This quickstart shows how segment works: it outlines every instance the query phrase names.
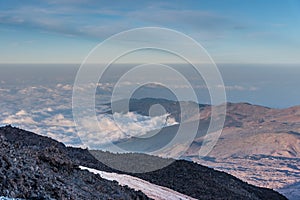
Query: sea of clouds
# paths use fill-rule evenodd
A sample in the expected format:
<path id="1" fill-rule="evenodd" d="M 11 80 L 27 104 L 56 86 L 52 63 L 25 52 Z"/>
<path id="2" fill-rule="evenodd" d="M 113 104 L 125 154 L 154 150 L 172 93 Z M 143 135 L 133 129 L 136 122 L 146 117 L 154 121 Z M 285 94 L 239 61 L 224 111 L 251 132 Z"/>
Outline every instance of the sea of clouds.
<path id="1" fill-rule="evenodd" d="M 89 146 L 97 144 L 103 144 L 120 140 L 132 137 L 138 137 L 143 135 L 152 130 L 156 130 L 166 126 L 170 126 L 177 123 L 174 118 L 170 118 L 167 114 L 152 117 L 148 116 L 144 116 L 133 112 L 108 114 L 106 113 L 111 107 L 100 103 L 96 105 L 98 122 L 97 124 L 91 122 L 90 118 L 83 118 L 82 126 L 91 127 L 98 127 L 99 132 L 88 132 L 83 135 L 78 135 L 76 127 L 73 119 L 72 108 L 72 92 L 73 88 L 71 84 L 62 84 L 64 83 L 50 84 L 43 83 L 41 84 L 17 84 L 13 85 L 2 83 L 0 89 L 1 108 L 0 123 L 1 126 L 10 124 L 17 127 L 43 135 L 51 137 L 67 145 L 76 146 Z M 99 99 L 105 99 L 106 92 L 101 93 L 101 91 L 108 91 L 108 84 L 99 84 L 96 86 L 100 89 Z M 81 143 L 85 140 L 85 144 Z"/>

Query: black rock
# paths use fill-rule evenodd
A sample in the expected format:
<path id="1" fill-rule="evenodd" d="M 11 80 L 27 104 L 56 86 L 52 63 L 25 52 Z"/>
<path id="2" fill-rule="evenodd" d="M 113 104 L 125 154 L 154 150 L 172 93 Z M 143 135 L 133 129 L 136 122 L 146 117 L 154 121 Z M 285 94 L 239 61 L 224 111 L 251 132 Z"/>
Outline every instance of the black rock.
<path id="1" fill-rule="evenodd" d="M 77 165 L 70 159 L 67 153 L 66 148 L 63 144 L 49 138 L 9 126 L 0 128 L 0 196 L 6 196 L 14 198 L 33 199 L 37 200 L 44 199 L 121 199 L 149 199 L 146 195 L 139 191 L 135 191 L 127 187 L 118 186 L 118 183 L 103 179 L 98 175 L 79 169 Z"/>
<path id="2" fill-rule="evenodd" d="M 115 182 L 104 180 L 98 175 L 93 174 L 85 170 L 81 170 L 77 167 L 80 165 L 104 171 L 110 172 L 125 173 L 108 167 L 93 157 L 90 152 L 86 149 L 67 147 L 63 144 L 52 139 L 9 126 L 0 128 L 0 195 L 30 199 L 149 199 L 146 195 L 139 191 L 135 191 L 126 187 L 121 187 Z M 198 199 L 244 199 L 248 200 L 265 199 L 278 199 L 286 200 L 284 196 L 273 190 L 254 186 L 246 183 L 226 173 L 217 171 L 188 161 L 176 160 L 164 168 L 153 172 L 129 174 L 159 185 L 164 186 Z M 143 157 L 143 160 L 153 158 L 146 155 L 126 154 L 115 154 L 99 151 L 98 154 L 103 155 L 102 158 L 108 158 L 113 159 L 121 165 L 126 165 L 128 160 Z"/>

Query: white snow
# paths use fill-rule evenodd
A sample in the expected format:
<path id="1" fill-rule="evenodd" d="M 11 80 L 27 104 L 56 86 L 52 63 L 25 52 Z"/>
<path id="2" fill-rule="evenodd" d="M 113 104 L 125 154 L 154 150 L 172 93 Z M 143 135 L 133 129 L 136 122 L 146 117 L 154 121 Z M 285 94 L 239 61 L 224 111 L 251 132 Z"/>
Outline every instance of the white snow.
<path id="1" fill-rule="evenodd" d="M 112 173 L 101 171 L 94 169 L 82 166 L 80 166 L 80 169 L 87 170 L 93 173 L 98 174 L 103 178 L 109 180 L 113 181 L 113 180 L 117 181 L 120 185 L 124 186 L 126 185 L 131 188 L 138 191 L 139 190 L 141 191 L 149 197 L 154 199 L 157 200 L 163 200 L 167 199 L 172 200 L 196 200 L 196 199 L 180 193 L 165 187 L 159 186 L 138 178 L 131 176 L 122 174 Z"/>
<path id="2" fill-rule="evenodd" d="M 12 198 L 1 196 L 0 195 L 0 200 L 22 200 L 18 198 Z"/>

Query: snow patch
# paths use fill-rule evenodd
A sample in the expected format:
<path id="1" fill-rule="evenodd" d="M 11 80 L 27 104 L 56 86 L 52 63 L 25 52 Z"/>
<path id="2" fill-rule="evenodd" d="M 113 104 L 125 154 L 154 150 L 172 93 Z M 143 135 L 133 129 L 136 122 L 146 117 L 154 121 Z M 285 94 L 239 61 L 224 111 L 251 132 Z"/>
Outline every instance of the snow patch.
<path id="1" fill-rule="evenodd" d="M 149 197 L 154 199 L 157 200 L 163 200 L 167 199 L 172 200 L 196 200 L 196 199 L 180 193 L 165 187 L 159 186 L 138 178 L 132 176 L 121 174 L 114 173 L 110 173 L 82 166 L 78 166 L 83 170 L 87 170 L 93 173 L 98 174 L 103 178 L 112 181 L 117 181 L 121 186 L 125 186 L 125 185 L 133 189 L 138 191 L 139 190 L 141 191 Z"/>

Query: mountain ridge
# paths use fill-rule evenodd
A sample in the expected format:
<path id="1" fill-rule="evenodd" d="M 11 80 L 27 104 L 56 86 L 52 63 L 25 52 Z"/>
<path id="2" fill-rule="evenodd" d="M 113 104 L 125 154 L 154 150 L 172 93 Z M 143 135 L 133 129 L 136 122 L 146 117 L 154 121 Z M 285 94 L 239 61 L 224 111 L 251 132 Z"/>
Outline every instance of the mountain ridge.
<path id="1" fill-rule="evenodd" d="M 202 144 L 210 122 L 211 110 L 211 105 L 206 105 L 200 108 L 200 113 L 190 112 L 196 104 L 191 103 L 189 109 L 186 109 L 188 114 L 183 114 L 185 117 L 181 123 L 187 123 L 194 122 L 199 120 L 199 126 L 197 135 L 190 147 L 180 158 L 190 160 L 234 175 L 252 184 L 264 187 L 273 188 L 285 194 L 289 195 L 292 188 L 300 179 L 300 169 L 291 166 L 299 166 L 300 162 L 300 106 L 294 106 L 287 108 L 273 108 L 241 102 L 243 103 L 226 103 L 227 111 L 225 119 L 224 127 L 217 143 L 209 154 L 205 158 L 201 159 L 198 154 L 200 148 Z M 180 125 L 175 125 L 163 128 L 156 136 L 156 140 L 162 142 L 166 143 L 173 138 Z M 141 101 L 136 105 L 141 105 L 148 104 L 148 106 L 132 106 L 131 112 L 147 113 L 147 109 L 154 104 L 159 104 L 161 100 L 149 99 L 139 99 L 134 102 Z M 140 141 L 136 142 L 131 138 L 117 145 L 129 146 L 133 149 L 139 149 L 147 151 L 146 145 L 132 146 L 140 144 Z M 300 198 L 300 194 L 295 186 L 293 194 L 290 198 L 296 200 Z M 176 147 L 172 152 L 175 156 L 181 154 L 179 144 L 177 153 Z M 179 116 L 182 113 L 173 106 L 173 113 Z M 144 142 L 149 146 L 155 147 L 156 143 L 151 145 L 151 138 Z M 170 101 L 169 104 L 173 105 L 175 101 Z M 168 104 L 165 99 L 163 105 Z M 286 194 L 284 188 L 288 188 Z"/>
<path id="2" fill-rule="evenodd" d="M 106 171 L 114 171 L 97 160 L 93 158 L 87 149 L 82 149 L 69 147 L 65 147 L 63 144 L 51 139 L 26 131 L 8 126 L 0 127 L 0 132 L 1 138 L 0 142 L 6 145 L 6 149 L 1 148 L 2 152 L 6 150 L 10 152 L 10 158 L 2 158 L 1 162 L 10 162 L 14 161 L 13 156 L 17 156 L 18 158 L 31 160 L 33 155 L 37 155 L 38 166 L 42 169 L 46 171 L 45 176 L 54 177 L 53 174 L 61 174 L 59 180 L 53 179 L 53 184 L 69 184 L 63 178 L 70 180 L 71 176 L 75 171 L 78 176 L 79 180 L 85 180 L 82 183 L 76 179 L 80 184 L 106 183 L 104 188 L 108 186 L 114 188 L 108 195 L 124 195 L 124 200 L 127 195 L 134 195 L 134 198 L 147 199 L 142 193 L 137 192 L 118 186 L 114 183 L 105 181 L 95 175 L 93 176 L 88 173 L 78 170 L 76 166 L 83 163 L 85 166 Z M 247 184 L 234 177 L 223 172 L 218 172 L 206 167 L 201 166 L 197 164 L 181 160 L 183 161 L 176 161 L 167 167 L 158 171 L 147 173 L 134 174 L 135 176 L 159 185 L 166 186 L 170 188 L 196 198 L 215 199 L 234 199 L 238 198 L 249 199 L 286 199 L 285 197 L 276 192 L 269 189 L 261 188 Z M 9 195 L 13 197 L 21 197 L 49 199 L 53 193 L 41 193 L 46 191 L 45 188 L 36 188 L 36 194 L 22 194 L 15 191 L 9 191 L 7 194 L 7 189 L 2 188 L 6 186 L 1 185 L 0 195 Z M 76 190 L 71 193 L 62 189 L 60 193 L 56 196 L 59 200 L 61 195 L 65 195 L 64 199 L 72 199 L 69 195 L 77 195 Z M 1 173 L 8 175 L 6 169 L 6 165 L 2 164 Z M 17 149 L 27 150 L 30 154 L 23 154 Z M 100 194 L 103 189 L 90 194 Z M 119 188 L 122 192 L 113 193 Z M 18 177 L 13 184 L 18 184 Z M 49 147 L 42 146 L 47 143 Z M 215 177 L 213 182 L 211 177 Z M 79 199 L 74 196 L 73 199 Z M 83 177 L 87 177 L 86 181 Z M 14 176 L 13 171 L 11 176 Z M 38 192 L 40 189 L 42 192 Z M 205 180 L 208 182 L 203 182 Z"/>

